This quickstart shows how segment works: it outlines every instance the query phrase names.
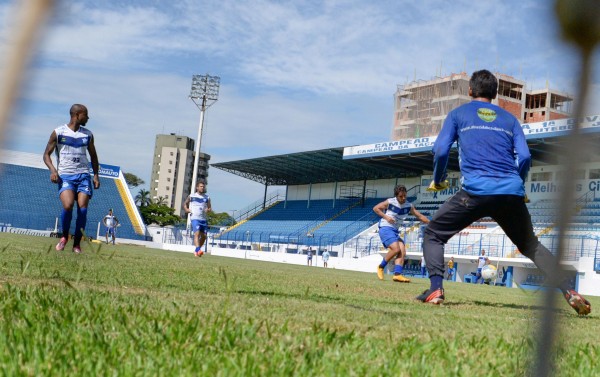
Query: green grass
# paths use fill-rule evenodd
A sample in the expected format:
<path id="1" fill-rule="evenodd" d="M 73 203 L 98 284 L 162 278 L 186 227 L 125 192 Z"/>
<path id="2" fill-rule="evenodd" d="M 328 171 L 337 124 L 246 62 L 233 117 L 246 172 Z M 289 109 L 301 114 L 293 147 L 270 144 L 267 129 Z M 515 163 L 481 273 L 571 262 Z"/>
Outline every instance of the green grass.
<path id="1" fill-rule="evenodd" d="M 535 349 L 540 293 L 495 287 L 454 283 L 446 284 L 447 303 L 440 307 L 416 303 L 413 298 L 428 286 L 428 280 L 414 279 L 409 285 L 378 281 L 373 274 L 208 256 L 198 259 L 189 254 L 148 249 L 134 246 L 84 245 L 83 255 L 54 251 L 55 239 L 21 236 L 2 233 L 0 243 L 0 375 L 162 376 L 515 376 L 527 374 Z M 556 373 L 563 376 L 592 375 L 600 370 L 599 315 L 595 312 L 582 319 L 561 299 L 557 314 L 561 325 L 560 344 L 556 354 Z M 595 311 L 600 307 L 600 298 L 589 297 Z"/>

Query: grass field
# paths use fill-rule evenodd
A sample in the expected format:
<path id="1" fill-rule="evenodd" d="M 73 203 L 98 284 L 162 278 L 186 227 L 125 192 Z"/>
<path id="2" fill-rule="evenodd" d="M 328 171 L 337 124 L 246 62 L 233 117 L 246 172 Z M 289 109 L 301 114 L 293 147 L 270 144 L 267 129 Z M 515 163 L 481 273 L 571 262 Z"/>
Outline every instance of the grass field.
<path id="1" fill-rule="evenodd" d="M 187 253 L 169 252 L 130 246 L 84 245 L 84 254 L 76 255 L 68 251 L 54 251 L 55 239 L 1 234 L 0 240 L 0 375 L 167 376 L 516 376 L 529 374 L 529 364 L 535 353 L 535 333 L 539 332 L 537 310 L 542 293 L 497 287 L 454 283 L 446 284 L 447 303 L 439 307 L 415 302 L 413 298 L 428 286 L 426 279 L 414 279 L 410 285 L 378 281 L 374 274 L 208 256 L 198 259 Z M 564 376 L 592 376 L 600 371 L 599 297 L 589 297 L 594 310 L 590 316 L 581 318 L 561 299 L 558 316 L 561 324 L 560 345 L 556 354 L 556 374 Z"/>

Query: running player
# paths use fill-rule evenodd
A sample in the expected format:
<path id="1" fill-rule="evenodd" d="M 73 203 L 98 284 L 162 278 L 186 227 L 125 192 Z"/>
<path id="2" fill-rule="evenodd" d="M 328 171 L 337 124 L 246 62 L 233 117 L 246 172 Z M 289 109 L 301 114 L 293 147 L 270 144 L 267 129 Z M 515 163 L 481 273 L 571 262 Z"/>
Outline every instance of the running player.
<path id="1" fill-rule="evenodd" d="M 197 257 L 201 257 L 204 253 L 201 249 L 205 242 L 207 235 L 208 225 L 206 216 L 207 212 L 212 211 L 210 198 L 206 192 L 206 185 L 202 182 L 198 182 L 196 186 L 196 192 L 187 198 L 184 204 L 184 211 L 191 214 L 191 224 L 194 235 L 194 240 L 195 250 L 194 255 Z"/>
<path id="2" fill-rule="evenodd" d="M 77 201 L 77 215 L 73 246 L 73 252 L 77 253 L 81 252 L 80 244 L 87 221 L 87 206 L 94 190 L 100 188 L 99 171 L 99 164 L 92 132 L 84 127 L 89 119 L 87 107 L 80 104 L 74 104 L 70 109 L 70 122 L 57 128 L 51 133 L 43 158 L 50 171 L 50 180 L 58 185 L 59 197 L 63 207 L 61 215 L 62 236 L 55 248 L 58 252 L 63 250 L 68 242 L 74 204 Z M 54 151 L 56 154 L 57 168 L 54 167 L 51 156 Z M 93 174 L 93 184 L 90 174 L 90 163 L 87 156 L 89 152 Z"/>
<path id="3" fill-rule="evenodd" d="M 425 224 L 429 223 L 429 219 L 420 213 L 411 203 L 407 201 L 407 191 L 404 185 L 399 185 L 394 188 L 394 197 L 386 200 L 376 205 L 372 210 L 381 217 L 379 224 L 379 234 L 382 244 L 389 250 L 378 267 L 377 271 L 377 275 L 380 280 L 383 280 L 385 267 L 392 258 L 396 257 L 394 269 L 394 274 L 393 281 L 410 283 L 410 280 L 402 275 L 403 266 L 406 253 L 404 241 L 400 236 L 398 229 L 406 217 L 410 214 L 416 217 Z"/>

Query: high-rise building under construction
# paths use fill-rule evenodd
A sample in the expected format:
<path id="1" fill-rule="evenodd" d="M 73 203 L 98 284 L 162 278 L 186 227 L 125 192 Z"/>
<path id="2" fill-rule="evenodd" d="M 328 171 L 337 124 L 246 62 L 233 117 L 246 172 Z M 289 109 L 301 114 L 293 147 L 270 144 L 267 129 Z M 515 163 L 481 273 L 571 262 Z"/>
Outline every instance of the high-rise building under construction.
<path id="1" fill-rule="evenodd" d="M 439 77 L 429 80 L 419 80 L 403 85 L 398 85 L 395 95 L 395 108 L 391 140 L 409 139 L 437 135 L 440 131 L 445 117 L 451 110 L 471 100 L 468 90 L 470 76 L 466 73 L 462 72 L 444 77 Z M 573 98 L 567 94 L 547 88 L 535 90 L 527 90 L 525 82 L 501 73 L 494 73 L 499 81 L 497 98 L 492 102 L 513 114 L 523 123 L 531 123 L 566 118 L 570 115 Z"/>

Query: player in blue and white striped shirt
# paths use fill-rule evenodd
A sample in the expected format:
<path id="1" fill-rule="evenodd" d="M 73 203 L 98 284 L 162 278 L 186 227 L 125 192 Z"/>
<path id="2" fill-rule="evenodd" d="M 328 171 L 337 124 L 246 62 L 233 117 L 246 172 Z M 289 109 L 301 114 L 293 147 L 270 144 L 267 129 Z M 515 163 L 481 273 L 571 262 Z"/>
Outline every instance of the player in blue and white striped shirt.
<path id="1" fill-rule="evenodd" d="M 394 189 L 394 197 L 386 200 L 376 205 L 373 210 L 381 219 L 379 222 L 379 234 L 382 244 L 389 250 L 378 267 L 377 270 L 377 276 L 382 281 L 384 277 L 384 270 L 389 261 L 396 257 L 395 261 L 393 281 L 407 283 L 411 280 L 402 275 L 403 268 L 406 252 L 404 242 L 399 233 L 399 228 L 406 217 L 410 214 L 414 216 L 425 224 L 429 223 L 429 219 L 418 211 L 407 199 L 407 188 L 403 185 L 397 185 Z"/>
<path id="2" fill-rule="evenodd" d="M 184 204 L 184 211 L 191 214 L 191 224 L 194 235 L 194 243 L 195 247 L 194 256 L 201 257 L 204 253 L 201 249 L 205 242 L 207 237 L 208 224 L 206 214 L 211 211 L 212 211 L 210 198 L 206 192 L 206 185 L 202 182 L 198 182 L 196 186 L 196 192 L 188 196 Z"/>
<path id="3" fill-rule="evenodd" d="M 74 104 L 70 109 L 70 119 L 69 123 L 56 128 L 51 134 L 44 153 L 43 159 L 50 172 L 50 180 L 58 185 L 59 195 L 63 208 L 61 215 L 62 237 L 56 247 L 56 251 L 62 251 L 68 241 L 69 233 L 72 217 L 72 211 L 76 200 L 77 202 L 77 215 L 73 249 L 76 254 L 81 252 L 80 243 L 87 220 L 87 206 L 94 190 L 100 187 L 99 174 L 99 164 L 92 132 L 84 127 L 89 119 L 87 107 L 80 104 Z M 89 170 L 89 162 L 86 154 L 89 153 L 93 172 L 93 183 Z M 54 167 L 51 157 L 52 152 L 56 152 L 57 168 Z"/>

